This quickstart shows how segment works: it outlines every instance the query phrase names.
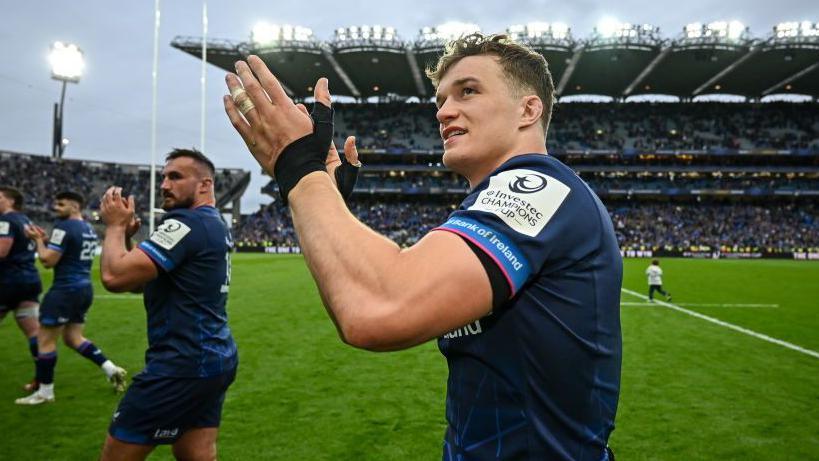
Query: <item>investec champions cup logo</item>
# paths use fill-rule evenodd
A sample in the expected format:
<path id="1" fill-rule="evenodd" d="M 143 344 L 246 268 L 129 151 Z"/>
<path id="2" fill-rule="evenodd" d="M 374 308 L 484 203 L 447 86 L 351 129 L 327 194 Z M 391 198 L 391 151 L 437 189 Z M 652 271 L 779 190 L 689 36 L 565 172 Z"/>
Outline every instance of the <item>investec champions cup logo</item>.
<path id="1" fill-rule="evenodd" d="M 515 231 L 534 238 L 545 226 L 556 212 L 569 193 L 570 189 L 558 179 L 530 169 L 521 168 L 501 172 L 491 178 L 488 187 L 480 192 L 474 204 L 467 209 L 487 212 L 495 215 Z"/>
<path id="2" fill-rule="evenodd" d="M 543 190 L 547 186 L 547 182 L 546 178 L 539 175 L 531 174 L 529 175 L 517 176 L 514 180 L 509 182 L 509 186 L 510 190 L 517 193 L 530 194 Z"/>

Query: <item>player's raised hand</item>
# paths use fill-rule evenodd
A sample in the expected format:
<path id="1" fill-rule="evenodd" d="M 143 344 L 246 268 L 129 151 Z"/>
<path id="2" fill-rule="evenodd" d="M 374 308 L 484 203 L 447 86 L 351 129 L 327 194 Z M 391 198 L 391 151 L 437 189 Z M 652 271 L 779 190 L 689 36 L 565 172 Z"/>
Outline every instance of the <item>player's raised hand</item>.
<path id="1" fill-rule="evenodd" d="M 354 136 L 347 137 L 344 147 L 344 157 L 340 157 L 332 137 L 332 112 L 329 112 L 329 118 L 323 114 L 327 111 L 316 107 L 311 115 L 304 104 L 296 104 L 297 108 L 304 114 L 312 118 L 315 125 L 320 122 L 330 122 L 330 131 L 328 135 L 331 140 L 325 163 L 326 170 L 344 198 L 348 199 L 354 188 L 359 170 L 362 165 L 359 159 Z M 326 104 L 329 108 L 330 96 L 326 83 L 326 79 L 320 79 L 315 88 L 314 96 L 317 103 Z"/>
<path id="2" fill-rule="evenodd" d="M 245 61 L 236 62 L 236 74 L 228 74 L 225 79 L 231 95 L 222 99 L 229 119 L 248 147 L 251 153 L 263 169 L 270 175 L 274 175 L 274 167 L 282 151 L 293 142 L 313 132 L 313 124 L 310 117 L 301 112 L 287 95 L 276 78 L 269 70 L 262 60 L 256 56 L 251 56 Z"/>
<path id="3" fill-rule="evenodd" d="M 100 217 L 107 226 L 121 226 L 127 229 L 134 216 L 135 204 L 133 195 L 127 197 L 127 199 L 122 196 L 122 188 L 113 186 L 108 188 L 101 200 L 100 207 Z"/>
<path id="4" fill-rule="evenodd" d="M 340 156 L 333 142 L 326 160 L 327 170 L 345 200 L 349 198 L 352 193 L 355 186 L 360 168 L 362 165 L 359 158 L 354 136 L 348 136 L 344 145 L 344 157 Z"/>
<path id="5" fill-rule="evenodd" d="M 126 228 L 125 235 L 126 233 L 126 238 L 130 239 L 137 233 L 141 226 L 141 220 L 135 212 Z M 133 199 L 133 196 L 131 196 L 130 199 Z"/>
<path id="6" fill-rule="evenodd" d="M 47 238 L 45 230 L 41 227 L 34 224 L 30 224 L 25 226 L 24 227 L 24 232 L 26 236 L 30 239 L 35 241 L 44 240 Z"/>

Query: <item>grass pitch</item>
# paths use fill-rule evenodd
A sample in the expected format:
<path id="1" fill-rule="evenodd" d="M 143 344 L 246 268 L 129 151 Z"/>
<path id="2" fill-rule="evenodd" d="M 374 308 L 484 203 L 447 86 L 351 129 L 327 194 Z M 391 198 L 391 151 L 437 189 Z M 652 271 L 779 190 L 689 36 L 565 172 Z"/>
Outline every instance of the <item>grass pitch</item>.
<path id="1" fill-rule="evenodd" d="M 301 257 L 238 254 L 234 258 L 229 314 L 240 353 L 240 370 L 225 403 L 219 445 L 221 459 L 440 460 L 444 418 L 446 365 L 433 342 L 399 353 L 378 354 L 354 350 L 342 344 L 325 312 Z M 623 376 L 620 405 L 611 445 L 621 460 L 727 460 L 816 459 L 819 445 L 819 359 L 661 306 L 647 306 L 639 296 L 623 293 L 621 310 L 624 342 Z M 113 394 L 98 368 L 61 344 L 56 375 L 56 403 L 32 408 L 13 405 L 14 398 L 24 395 L 19 387 L 34 375 L 26 344 L 10 317 L 0 324 L 0 460 L 95 460 L 119 397 Z M 665 287 L 673 293 L 675 305 L 814 351 L 819 350 L 819 263 L 784 261 L 663 260 Z M 132 376 L 141 369 L 146 342 L 144 310 L 139 296 L 108 294 L 97 284 L 95 303 L 88 317 L 87 334 L 113 361 L 127 368 Z M 626 260 L 624 288 L 644 294 L 646 260 Z M 149 459 L 172 459 L 168 447 L 159 447 Z M 43 273 L 45 287 L 50 285 L 51 271 Z"/>

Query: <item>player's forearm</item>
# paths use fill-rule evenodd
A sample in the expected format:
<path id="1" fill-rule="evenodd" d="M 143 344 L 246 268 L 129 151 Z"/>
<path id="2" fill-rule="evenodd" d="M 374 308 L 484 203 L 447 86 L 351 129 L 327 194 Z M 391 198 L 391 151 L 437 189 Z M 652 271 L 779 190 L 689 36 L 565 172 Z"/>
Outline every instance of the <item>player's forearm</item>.
<path id="1" fill-rule="evenodd" d="M 110 291 L 126 291 L 127 287 L 122 287 L 120 281 L 128 269 L 124 262 L 124 257 L 127 253 L 125 231 L 124 227 L 118 226 L 107 226 L 105 230 L 105 235 L 102 247 L 101 260 L 100 258 L 102 284 Z"/>
<path id="2" fill-rule="evenodd" d="M 59 258 L 59 253 L 53 250 L 49 249 L 43 239 L 35 239 L 37 256 L 45 268 L 53 268 L 56 264 Z"/>
<path id="3" fill-rule="evenodd" d="M 401 298 L 400 288 L 403 282 L 401 274 L 401 249 L 393 242 L 370 229 L 360 222 L 350 213 L 329 177 L 323 173 L 312 173 L 303 179 L 289 196 L 294 225 L 308 266 L 315 279 L 329 313 L 346 342 L 361 347 L 368 347 L 368 332 L 380 325 L 383 329 L 397 308 L 397 303 Z"/>
<path id="4" fill-rule="evenodd" d="M 10 251 L 13 244 L 13 238 L 0 238 L 0 260 L 5 259 Z"/>

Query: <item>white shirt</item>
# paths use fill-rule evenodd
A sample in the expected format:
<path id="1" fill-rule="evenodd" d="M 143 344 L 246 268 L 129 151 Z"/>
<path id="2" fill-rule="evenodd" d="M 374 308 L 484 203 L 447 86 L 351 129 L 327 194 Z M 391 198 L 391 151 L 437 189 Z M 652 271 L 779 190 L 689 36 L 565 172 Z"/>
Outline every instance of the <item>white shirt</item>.
<path id="1" fill-rule="evenodd" d="M 662 270 L 659 266 L 655 265 L 650 265 L 645 272 L 648 277 L 648 285 L 662 285 Z"/>

